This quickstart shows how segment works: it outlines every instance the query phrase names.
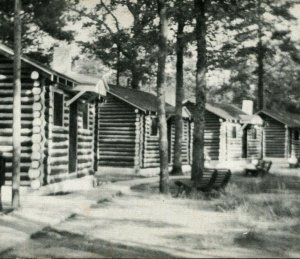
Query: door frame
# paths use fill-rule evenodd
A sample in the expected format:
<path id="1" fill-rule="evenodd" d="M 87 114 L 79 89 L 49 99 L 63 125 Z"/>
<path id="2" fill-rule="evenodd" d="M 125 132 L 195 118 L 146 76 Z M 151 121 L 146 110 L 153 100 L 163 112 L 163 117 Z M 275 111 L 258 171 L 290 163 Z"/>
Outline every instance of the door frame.
<path id="1" fill-rule="evenodd" d="M 68 158 L 69 156 L 68 169 L 69 173 L 77 173 L 77 167 L 78 161 L 77 163 L 78 147 L 78 105 L 77 101 L 75 101 L 70 105 L 69 116 L 69 149 Z"/>
<path id="2" fill-rule="evenodd" d="M 242 140 L 242 158 L 248 158 L 248 132 L 249 128 L 248 126 L 243 129 Z"/>

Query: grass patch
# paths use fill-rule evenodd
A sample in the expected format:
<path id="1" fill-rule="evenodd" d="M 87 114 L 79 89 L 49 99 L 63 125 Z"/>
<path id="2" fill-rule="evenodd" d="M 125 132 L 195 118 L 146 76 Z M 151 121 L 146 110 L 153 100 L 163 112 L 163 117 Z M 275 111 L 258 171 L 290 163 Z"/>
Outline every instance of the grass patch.
<path id="1" fill-rule="evenodd" d="M 242 213 L 246 213 L 258 219 L 273 220 L 277 220 L 283 218 L 296 218 L 300 216 L 300 202 L 299 197 L 300 183 L 299 179 L 294 177 L 274 176 L 268 176 L 264 178 L 247 179 L 240 177 L 238 177 L 231 182 L 226 189 L 226 193 L 221 195 L 219 199 L 217 199 L 215 205 L 217 211 L 234 211 L 238 210 Z"/>
<path id="2" fill-rule="evenodd" d="M 240 246 L 245 247 L 256 247 L 263 248 L 265 245 L 264 239 L 261 233 L 259 233 L 253 230 L 251 230 L 251 231 L 240 234 L 234 239 L 234 242 Z"/>
<path id="3" fill-rule="evenodd" d="M 299 197 L 300 191 L 300 178 L 293 176 L 282 176 L 268 175 L 265 177 L 249 178 L 242 176 L 238 176 L 234 175 L 226 188 L 225 192 L 218 192 L 214 191 L 207 193 L 193 191 L 188 195 L 179 196 L 182 198 L 197 200 L 208 201 L 204 209 L 212 209 L 221 212 L 236 212 L 242 215 L 244 214 L 253 218 L 263 220 L 270 220 L 274 221 L 282 219 L 294 219 L 300 217 L 300 201 Z M 148 184 L 142 184 L 131 188 L 134 190 L 154 194 L 159 193 L 158 187 L 158 183 L 152 183 Z M 171 179 L 170 184 L 170 192 L 174 198 L 176 197 L 178 188 Z"/>

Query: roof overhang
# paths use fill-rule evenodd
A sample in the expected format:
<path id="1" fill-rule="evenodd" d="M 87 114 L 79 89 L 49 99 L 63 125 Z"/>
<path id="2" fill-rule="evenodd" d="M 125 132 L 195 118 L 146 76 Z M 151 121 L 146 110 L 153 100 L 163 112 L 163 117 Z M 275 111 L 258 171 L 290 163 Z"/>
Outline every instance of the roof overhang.
<path id="1" fill-rule="evenodd" d="M 108 89 L 108 85 L 106 84 L 105 80 L 99 80 L 97 84 L 96 85 L 82 84 L 77 85 L 71 90 L 77 92 L 77 94 L 67 102 L 67 106 L 71 105 L 71 104 L 86 93 L 91 93 L 95 96 L 94 97 L 93 99 L 99 96 L 101 96 L 105 97 L 107 93 Z"/>
<path id="2" fill-rule="evenodd" d="M 253 115 L 248 115 L 242 116 L 241 123 L 245 125 L 242 126 L 242 129 L 246 128 L 249 125 L 259 126 L 263 126 L 264 125 L 264 121 L 259 115 L 255 114 Z"/>
<path id="3" fill-rule="evenodd" d="M 246 124 L 258 125 L 262 126 L 264 124 L 264 120 L 258 115 L 257 114 L 253 115 L 247 115 L 243 116 L 242 114 L 241 119 L 241 123 Z"/>

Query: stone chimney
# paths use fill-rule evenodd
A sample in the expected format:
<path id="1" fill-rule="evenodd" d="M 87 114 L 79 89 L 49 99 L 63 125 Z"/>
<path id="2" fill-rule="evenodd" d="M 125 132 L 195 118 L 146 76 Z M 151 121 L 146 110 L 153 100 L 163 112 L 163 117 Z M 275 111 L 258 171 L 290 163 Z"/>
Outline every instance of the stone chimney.
<path id="1" fill-rule="evenodd" d="M 253 109 L 254 105 L 252 100 L 243 100 L 242 105 L 242 110 L 249 115 L 253 115 Z"/>
<path id="2" fill-rule="evenodd" d="M 51 66 L 52 68 L 58 72 L 63 73 L 70 73 L 72 70 L 72 49 L 70 45 L 61 45 L 63 46 L 56 47 L 54 48 L 53 59 Z"/>

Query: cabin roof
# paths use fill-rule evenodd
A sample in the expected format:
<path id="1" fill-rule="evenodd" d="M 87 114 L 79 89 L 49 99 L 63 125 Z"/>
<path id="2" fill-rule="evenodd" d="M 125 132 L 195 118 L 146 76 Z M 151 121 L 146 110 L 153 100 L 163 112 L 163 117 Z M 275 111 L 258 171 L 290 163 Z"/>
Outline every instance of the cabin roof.
<path id="1" fill-rule="evenodd" d="M 286 111 L 272 110 L 265 109 L 258 112 L 257 113 L 258 115 L 263 114 L 264 114 L 270 117 L 287 126 L 293 128 L 300 128 L 300 114 L 291 113 Z"/>
<path id="2" fill-rule="evenodd" d="M 234 105 L 230 104 L 216 103 L 207 103 L 206 106 L 206 110 L 216 115 L 221 118 L 230 120 L 249 121 L 252 119 L 252 115 L 249 115 Z M 184 104 L 190 111 L 193 116 L 195 108 L 195 103 L 192 101 L 185 101 Z"/>
<path id="3" fill-rule="evenodd" d="M 128 103 L 141 110 L 145 112 L 147 111 L 152 112 L 157 112 L 157 96 L 153 94 L 146 92 L 129 88 L 113 86 L 114 85 L 109 85 L 109 90 L 108 92 L 117 97 Z M 175 114 L 175 110 L 174 106 L 170 105 L 171 104 L 166 103 L 166 110 L 167 114 Z"/>
<path id="4" fill-rule="evenodd" d="M 21 59 L 21 60 L 26 63 L 51 76 L 52 80 L 57 80 L 57 82 L 62 83 L 60 79 L 64 80 L 64 85 L 70 86 L 70 90 L 71 89 L 77 85 L 84 86 L 89 90 L 87 91 L 99 91 L 100 95 L 101 94 L 107 89 L 102 89 L 103 87 L 102 85 L 100 88 L 99 83 L 100 79 L 89 75 L 80 74 L 76 73 L 62 73 L 42 64 L 39 62 L 29 58 L 22 54 Z M 14 53 L 14 51 L 9 47 L 1 43 L 0 44 L 0 53 L 7 57 L 8 58 L 13 59 Z M 91 86 L 95 86 L 95 89 L 91 87 Z M 72 90 L 76 90 L 78 89 L 74 89 Z M 101 92 L 100 90 L 101 87 Z"/>

